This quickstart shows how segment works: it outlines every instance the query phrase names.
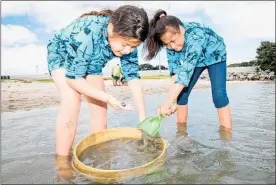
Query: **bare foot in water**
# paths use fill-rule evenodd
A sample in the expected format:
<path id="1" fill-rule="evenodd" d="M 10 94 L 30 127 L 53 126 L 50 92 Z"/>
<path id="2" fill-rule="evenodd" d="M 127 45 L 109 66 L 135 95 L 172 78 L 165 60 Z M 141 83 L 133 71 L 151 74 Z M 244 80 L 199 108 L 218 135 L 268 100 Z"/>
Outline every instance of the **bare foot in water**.
<path id="1" fill-rule="evenodd" d="M 63 156 L 57 155 L 55 156 L 57 168 L 58 170 L 57 175 L 58 179 L 71 180 L 73 180 L 75 178 L 74 175 L 74 171 L 71 165 L 71 160 L 69 156 Z"/>

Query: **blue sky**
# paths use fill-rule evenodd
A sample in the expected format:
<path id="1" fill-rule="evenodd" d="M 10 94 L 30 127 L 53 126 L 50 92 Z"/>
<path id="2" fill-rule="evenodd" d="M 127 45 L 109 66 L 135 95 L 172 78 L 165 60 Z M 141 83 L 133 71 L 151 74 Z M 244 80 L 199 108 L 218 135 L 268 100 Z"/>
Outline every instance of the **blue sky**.
<path id="1" fill-rule="evenodd" d="M 256 49 L 262 40 L 275 41 L 275 2 L 271 1 L 267 2 L 263 2 L 213 1 L 204 2 L 196 1 L 177 2 L 169 1 L 171 2 L 162 1 L 158 2 L 150 1 L 134 1 L 130 2 L 122 1 L 113 1 L 109 2 L 105 1 L 94 1 L 74 2 L 70 1 L 50 2 L 45 1 L 35 2 L 6 1 L 1 3 L 2 8 L 1 23 L 1 30 L 2 34 L 1 43 L 1 51 L 2 55 L 1 62 L 1 74 L 36 74 L 36 66 L 38 66 L 38 73 L 42 74 L 47 72 L 47 53 L 46 46 L 50 37 L 58 30 L 70 23 L 73 19 L 85 12 L 93 10 L 99 10 L 103 8 L 109 8 L 114 9 L 120 5 L 131 4 L 145 8 L 150 18 L 158 8 L 166 10 L 168 14 L 177 16 L 184 21 L 194 21 L 202 23 L 212 28 L 225 39 L 228 53 L 228 64 L 245 61 L 249 61 L 254 59 L 256 55 Z M 167 65 L 166 54 L 163 49 L 160 55 L 162 65 Z M 141 47 L 139 47 L 140 59 L 140 63 L 144 63 L 142 56 Z M 159 62 L 159 57 L 150 62 L 156 66 Z M 112 64 L 118 62 L 118 60 L 114 60 L 109 63 Z M 108 71 L 111 65 L 107 65 L 105 70 Z"/>

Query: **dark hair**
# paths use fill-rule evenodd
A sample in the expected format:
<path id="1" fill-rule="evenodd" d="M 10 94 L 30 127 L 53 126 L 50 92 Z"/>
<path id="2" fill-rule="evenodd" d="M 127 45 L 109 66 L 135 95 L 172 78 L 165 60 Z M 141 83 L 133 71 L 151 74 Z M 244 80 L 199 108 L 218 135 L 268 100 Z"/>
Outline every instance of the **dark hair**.
<path id="1" fill-rule="evenodd" d="M 149 25 L 149 32 L 148 37 L 144 46 L 145 46 L 148 52 L 148 55 L 146 56 L 146 60 L 150 60 L 155 57 L 160 50 L 163 45 L 163 44 L 160 38 L 162 34 L 166 32 L 167 30 L 167 26 L 169 26 L 173 28 L 177 31 L 181 31 L 179 29 L 179 25 L 182 25 L 182 22 L 177 17 L 173 16 L 167 16 L 167 13 L 163 10 L 158 10 L 155 14 L 153 18 L 150 22 Z"/>
<path id="2" fill-rule="evenodd" d="M 139 8 L 135 6 L 128 5 L 120 6 L 120 7 L 114 11 L 108 9 L 99 12 L 95 11 L 88 13 L 83 14 L 81 17 L 91 15 L 111 16 L 110 17 L 110 21 L 113 25 L 113 32 L 114 32 L 123 37 L 135 38 L 138 39 L 143 42 L 147 38 L 149 26 L 149 22 L 148 17 L 146 12 L 143 8 Z"/>
<path id="3" fill-rule="evenodd" d="M 99 11 L 90 11 L 92 12 L 82 14 L 80 17 L 84 17 L 90 15 L 96 15 L 107 16 L 111 16 L 113 13 L 113 11 L 109 9 L 107 9 L 103 10 L 98 12 Z"/>

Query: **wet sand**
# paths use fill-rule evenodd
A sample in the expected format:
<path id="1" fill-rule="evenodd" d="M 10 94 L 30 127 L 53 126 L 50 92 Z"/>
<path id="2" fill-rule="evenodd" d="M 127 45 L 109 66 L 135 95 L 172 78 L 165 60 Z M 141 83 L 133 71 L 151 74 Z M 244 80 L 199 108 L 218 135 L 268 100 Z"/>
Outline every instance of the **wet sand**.
<path id="1" fill-rule="evenodd" d="M 1 112 L 10 112 L 18 110 L 29 110 L 35 108 L 43 108 L 51 106 L 55 106 L 59 104 L 59 95 L 54 83 L 36 82 L 26 83 L 18 81 L 8 80 L 1 82 Z M 167 93 L 169 89 L 170 79 L 141 79 L 145 94 L 154 94 Z M 107 92 L 108 92 L 118 99 L 123 100 L 131 97 L 131 92 L 128 86 L 118 86 L 114 87 L 111 80 L 105 80 L 105 87 Z M 194 88 L 210 88 L 210 81 L 204 80 L 199 80 Z M 229 81 L 226 83 L 251 83 L 248 81 Z M 82 97 L 83 102 L 86 100 Z"/>

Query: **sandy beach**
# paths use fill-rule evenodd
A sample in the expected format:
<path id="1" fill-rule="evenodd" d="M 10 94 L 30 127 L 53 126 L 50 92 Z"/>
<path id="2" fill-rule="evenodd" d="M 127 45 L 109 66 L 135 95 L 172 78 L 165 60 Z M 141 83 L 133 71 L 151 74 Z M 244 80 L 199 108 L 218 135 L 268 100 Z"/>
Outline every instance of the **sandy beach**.
<path id="1" fill-rule="evenodd" d="M 1 81 L 1 112 L 10 112 L 18 110 L 29 110 L 33 108 L 42 108 L 50 106 L 54 106 L 59 104 L 59 99 L 58 92 L 56 88 L 54 83 L 50 83 L 36 82 L 26 83 L 18 81 L 9 80 Z M 167 93 L 169 88 L 170 79 L 141 79 L 142 83 L 145 93 L 146 94 Z M 122 100 L 130 97 L 131 93 L 128 86 L 118 86 L 114 87 L 111 80 L 106 80 L 105 83 L 106 91 L 110 93 L 117 98 Z M 195 88 L 210 88 L 210 81 L 204 80 L 199 80 L 195 86 Z M 250 81 L 229 81 L 226 83 L 250 83 Z M 86 98 L 82 97 L 84 103 Z"/>

